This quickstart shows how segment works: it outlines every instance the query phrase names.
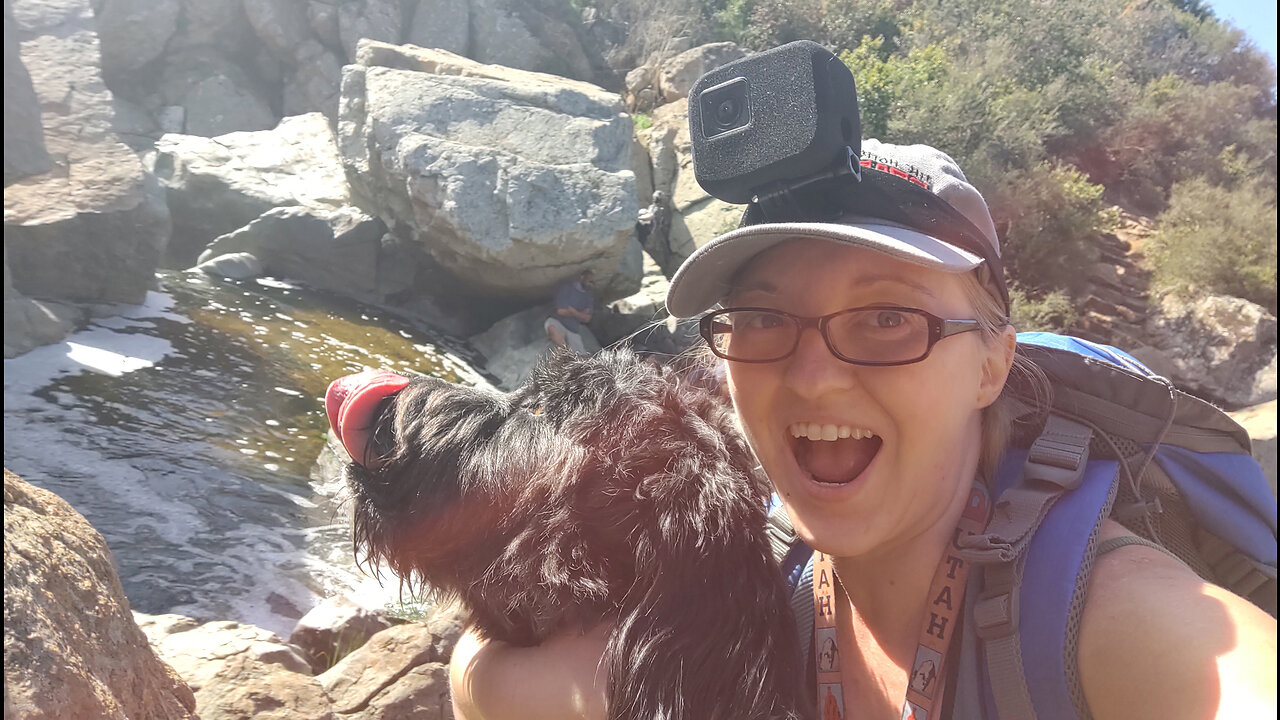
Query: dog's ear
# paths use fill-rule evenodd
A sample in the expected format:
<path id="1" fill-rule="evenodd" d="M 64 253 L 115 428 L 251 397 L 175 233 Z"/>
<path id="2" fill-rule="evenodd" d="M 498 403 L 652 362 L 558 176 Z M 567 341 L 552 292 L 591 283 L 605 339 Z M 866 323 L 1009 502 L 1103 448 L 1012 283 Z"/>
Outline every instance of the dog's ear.
<path id="1" fill-rule="evenodd" d="M 370 452 L 386 460 L 374 469 L 351 464 L 347 470 L 348 485 L 356 499 L 353 534 L 358 549 L 374 566 L 383 563 L 414 585 L 429 581 L 450 554 L 473 540 L 482 529 L 496 522 L 494 501 L 484 496 L 487 487 L 496 484 L 484 469 L 491 466 L 483 457 L 501 443 L 492 442 L 494 435 L 503 427 L 512 411 L 504 396 L 455 385 L 433 378 L 414 378 L 379 415 L 373 427 Z"/>

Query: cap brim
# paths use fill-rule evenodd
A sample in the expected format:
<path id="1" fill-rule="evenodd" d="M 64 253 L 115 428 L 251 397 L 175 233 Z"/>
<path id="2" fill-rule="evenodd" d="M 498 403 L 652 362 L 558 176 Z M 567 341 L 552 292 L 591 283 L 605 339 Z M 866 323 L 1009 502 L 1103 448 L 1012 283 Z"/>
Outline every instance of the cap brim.
<path id="1" fill-rule="evenodd" d="M 817 238 L 878 251 L 907 262 L 952 273 L 972 271 L 983 263 L 982 258 L 926 234 L 900 226 L 871 223 L 853 225 L 832 223 L 766 223 L 739 228 L 716 238 L 693 253 L 682 265 L 672 279 L 666 298 L 667 312 L 678 318 L 692 317 L 709 309 L 725 298 L 731 290 L 731 282 L 744 265 L 761 252 L 788 240 L 800 238 Z"/>

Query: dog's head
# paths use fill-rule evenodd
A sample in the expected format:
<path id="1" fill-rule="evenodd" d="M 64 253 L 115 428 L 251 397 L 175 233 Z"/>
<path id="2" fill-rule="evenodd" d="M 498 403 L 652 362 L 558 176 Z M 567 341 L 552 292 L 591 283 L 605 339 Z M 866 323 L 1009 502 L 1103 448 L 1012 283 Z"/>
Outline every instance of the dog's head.
<path id="1" fill-rule="evenodd" d="M 357 548 L 373 565 L 384 564 L 404 580 L 461 596 L 472 609 L 500 616 L 514 608 L 544 608 L 548 616 L 574 606 L 607 604 L 619 577 L 635 577 L 635 565 L 660 550 L 635 545 L 654 535 L 638 528 L 669 525 L 666 551 L 695 551 L 718 536 L 740 531 L 743 518 L 696 512 L 705 502 L 706 483 L 689 483 L 689 478 L 719 478 L 763 508 L 765 485 L 724 404 L 707 391 L 624 349 L 587 357 L 554 352 L 533 370 L 527 382 L 512 393 L 502 393 L 455 385 L 432 378 L 405 379 L 387 374 L 367 392 L 330 390 L 333 405 L 356 403 L 370 418 L 342 417 L 333 427 L 356 460 L 347 471 L 355 502 L 354 534 Z"/>

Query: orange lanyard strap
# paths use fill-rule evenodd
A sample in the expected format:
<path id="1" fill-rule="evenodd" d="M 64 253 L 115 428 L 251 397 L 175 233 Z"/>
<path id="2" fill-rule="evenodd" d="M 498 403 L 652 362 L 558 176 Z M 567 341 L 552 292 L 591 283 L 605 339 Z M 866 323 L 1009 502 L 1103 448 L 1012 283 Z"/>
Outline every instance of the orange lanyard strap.
<path id="1" fill-rule="evenodd" d="M 959 554 L 958 543 L 960 538 L 984 532 L 989 518 L 990 506 L 987 490 L 981 482 L 976 482 L 971 490 L 969 500 L 957 526 L 952 542 L 945 552 L 936 572 L 929 591 L 929 607 L 913 662 L 902 714 L 903 720 L 933 720 L 937 718 L 934 710 L 940 704 L 945 693 L 947 651 L 962 608 L 969 567 Z M 814 622 L 813 647 L 817 680 L 817 698 L 822 720 L 842 720 L 847 717 L 836 632 L 835 575 L 831 556 L 815 551 L 813 562 Z"/>

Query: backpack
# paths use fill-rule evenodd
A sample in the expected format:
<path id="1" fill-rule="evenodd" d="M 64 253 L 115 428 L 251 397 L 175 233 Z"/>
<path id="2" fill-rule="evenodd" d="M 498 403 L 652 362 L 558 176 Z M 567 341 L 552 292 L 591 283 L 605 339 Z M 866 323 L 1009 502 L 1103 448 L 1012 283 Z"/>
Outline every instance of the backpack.
<path id="1" fill-rule="evenodd" d="M 1090 717 L 1082 692 L 1076 660 L 1079 620 L 1093 562 L 1098 555 L 1130 543 L 1152 545 L 1178 558 L 1206 580 L 1231 590 L 1275 616 L 1277 611 L 1277 513 L 1275 500 L 1245 431 L 1217 407 L 1179 391 L 1128 354 L 1112 347 L 1054 333 L 1019 333 L 1017 350 L 1042 369 L 1054 391 L 1048 409 L 1025 379 L 1011 377 L 1008 390 L 1017 409 L 1011 440 L 992 481 L 995 512 L 986 533 L 962 540 L 963 556 L 975 566 L 968 591 L 960 663 L 962 676 L 953 707 L 956 717 L 998 717 L 1004 720 Z M 793 605 L 807 654 L 813 623 L 810 552 L 796 537 L 781 507 L 771 512 L 768 533 L 793 591 Z M 1110 516 L 1136 535 L 1099 545 L 1098 528 Z"/>

